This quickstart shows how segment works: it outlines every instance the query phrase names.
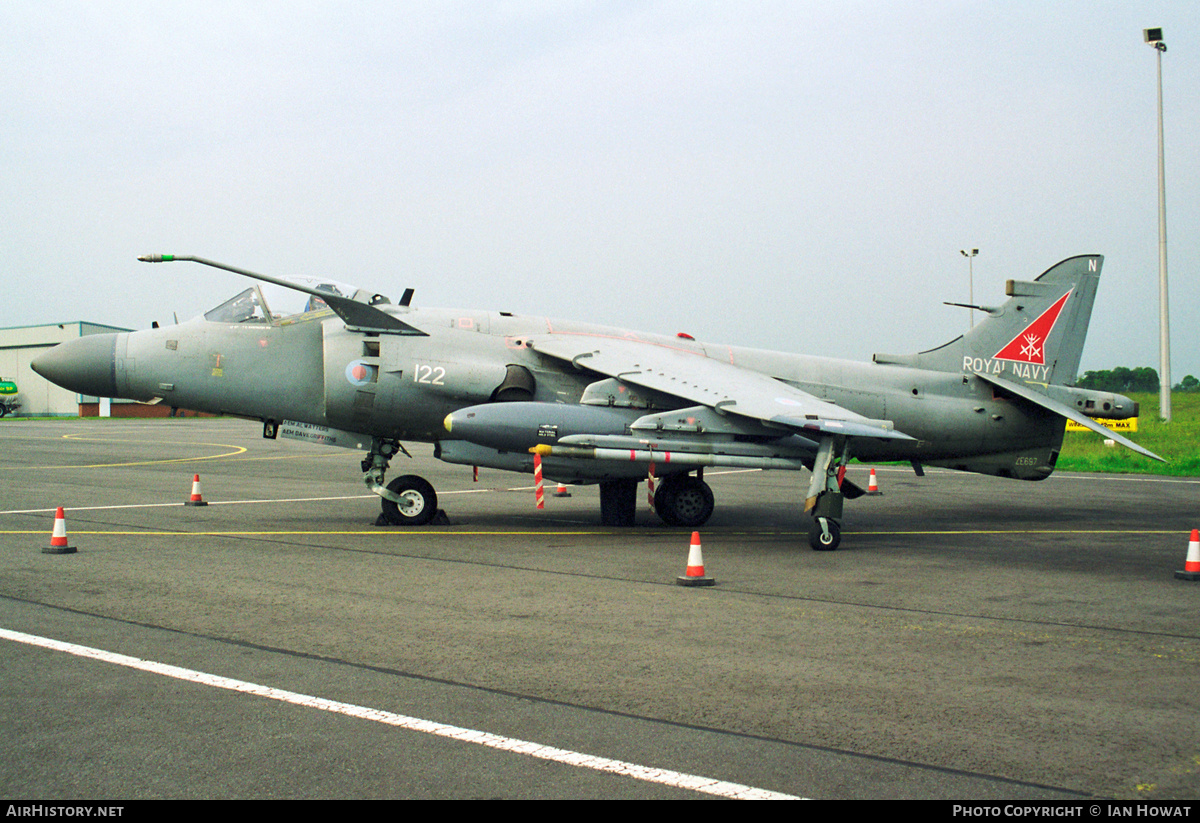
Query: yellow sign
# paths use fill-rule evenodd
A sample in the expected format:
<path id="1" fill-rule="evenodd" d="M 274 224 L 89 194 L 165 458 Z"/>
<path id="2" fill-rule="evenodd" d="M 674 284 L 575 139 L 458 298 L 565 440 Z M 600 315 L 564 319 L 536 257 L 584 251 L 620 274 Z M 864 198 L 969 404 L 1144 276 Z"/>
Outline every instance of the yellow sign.
<path id="1" fill-rule="evenodd" d="M 1094 421 L 1109 429 L 1118 432 L 1137 432 L 1138 417 L 1134 417 L 1127 419 L 1120 420 L 1100 419 Z M 1089 429 L 1072 421 L 1067 420 L 1066 431 L 1071 432 L 1079 432 L 1090 431 Z"/>

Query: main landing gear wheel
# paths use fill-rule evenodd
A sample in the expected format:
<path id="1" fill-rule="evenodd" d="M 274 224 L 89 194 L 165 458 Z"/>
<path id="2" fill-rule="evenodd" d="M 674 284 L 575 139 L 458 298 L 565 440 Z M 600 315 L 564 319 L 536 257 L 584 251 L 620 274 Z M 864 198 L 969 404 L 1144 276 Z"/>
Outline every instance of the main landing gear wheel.
<path id="1" fill-rule="evenodd" d="M 832 551 L 837 549 L 840 543 L 840 525 L 835 521 L 822 517 L 815 518 L 810 529 L 809 540 L 812 549 L 818 551 Z"/>
<path id="2" fill-rule="evenodd" d="M 423 478 L 413 475 L 406 475 L 394 479 L 387 484 L 388 491 L 402 499 L 399 503 L 386 498 L 382 499 L 382 511 L 388 522 L 394 525 L 417 526 L 424 525 L 430 522 L 437 512 L 437 497 L 434 488 Z"/>
<path id="3" fill-rule="evenodd" d="M 694 528 L 704 524 L 712 515 L 714 508 L 714 496 L 708 484 L 696 477 L 688 475 L 665 478 L 654 495 L 654 510 L 667 525 L 690 528 Z"/>
<path id="4" fill-rule="evenodd" d="M 640 481 L 634 479 L 620 479 L 600 482 L 601 523 L 603 526 L 620 527 L 631 527 L 635 525 L 637 492 Z"/>

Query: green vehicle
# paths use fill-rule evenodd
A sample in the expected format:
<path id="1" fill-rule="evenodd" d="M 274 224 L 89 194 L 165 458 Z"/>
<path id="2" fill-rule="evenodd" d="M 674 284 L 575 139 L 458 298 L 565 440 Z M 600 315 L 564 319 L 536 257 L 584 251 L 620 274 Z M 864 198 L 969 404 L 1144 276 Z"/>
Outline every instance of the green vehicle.
<path id="1" fill-rule="evenodd" d="M 17 386 L 14 382 L 0 380 L 0 418 L 10 413 L 15 413 L 20 406 L 19 394 Z"/>

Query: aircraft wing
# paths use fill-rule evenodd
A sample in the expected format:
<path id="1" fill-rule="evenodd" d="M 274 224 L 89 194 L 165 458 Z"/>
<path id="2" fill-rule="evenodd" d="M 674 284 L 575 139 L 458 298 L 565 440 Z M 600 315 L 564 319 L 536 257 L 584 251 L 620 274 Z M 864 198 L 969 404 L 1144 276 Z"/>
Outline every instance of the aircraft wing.
<path id="1" fill-rule="evenodd" d="M 974 372 L 977 377 L 1025 400 L 1060 415 L 1121 444 L 1140 454 L 1167 463 L 1165 459 L 1137 444 L 1118 433 L 1108 429 L 1089 417 L 1066 405 L 1018 383 L 1001 378 L 997 376 L 981 372 Z"/>
<path id="2" fill-rule="evenodd" d="M 537 352 L 622 381 L 709 407 L 723 414 L 735 414 L 779 428 L 809 435 L 820 434 L 910 440 L 914 438 L 894 429 L 890 421 L 874 420 L 823 400 L 764 374 L 707 357 L 703 354 L 639 340 L 592 335 L 550 334 L 532 337 L 529 342 Z"/>

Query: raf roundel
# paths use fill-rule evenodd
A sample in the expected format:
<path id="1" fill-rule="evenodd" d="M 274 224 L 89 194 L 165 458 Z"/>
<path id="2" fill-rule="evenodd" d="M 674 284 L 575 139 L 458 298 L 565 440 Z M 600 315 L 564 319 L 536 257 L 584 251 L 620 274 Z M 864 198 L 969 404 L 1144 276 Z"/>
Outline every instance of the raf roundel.
<path id="1" fill-rule="evenodd" d="M 361 386 L 366 385 L 374 381 L 376 371 L 376 367 L 359 360 L 355 360 L 348 364 L 345 371 L 347 381 L 351 384 L 357 386 Z"/>

